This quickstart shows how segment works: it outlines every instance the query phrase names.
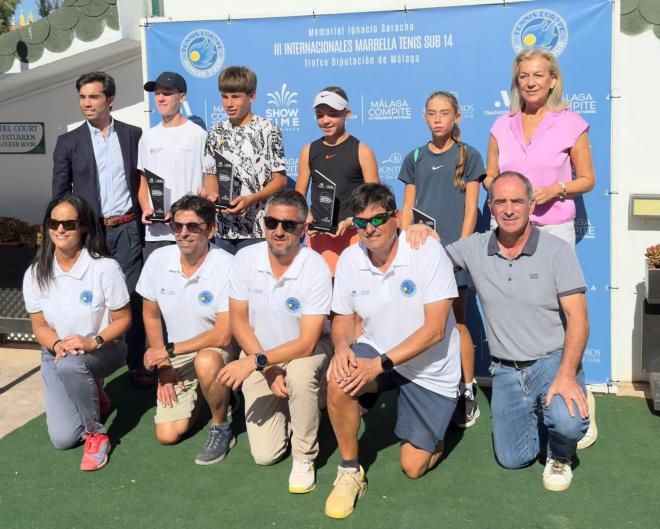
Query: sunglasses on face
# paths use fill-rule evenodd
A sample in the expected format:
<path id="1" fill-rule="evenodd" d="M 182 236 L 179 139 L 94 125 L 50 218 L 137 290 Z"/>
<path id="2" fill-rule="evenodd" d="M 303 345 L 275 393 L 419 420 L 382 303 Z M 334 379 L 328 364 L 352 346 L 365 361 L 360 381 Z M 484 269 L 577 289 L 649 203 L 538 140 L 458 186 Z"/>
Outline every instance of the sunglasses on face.
<path id="1" fill-rule="evenodd" d="M 47 221 L 48 228 L 54 231 L 58 230 L 58 229 L 61 224 L 65 231 L 72 231 L 77 229 L 80 225 L 80 220 L 76 219 L 72 220 L 61 220 L 50 218 Z"/>
<path id="2" fill-rule="evenodd" d="M 171 231 L 177 234 L 181 233 L 184 227 L 184 225 L 189 233 L 198 234 L 202 232 L 209 224 L 204 222 L 200 223 L 191 222 L 187 223 L 183 223 L 172 221 L 170 224 Z"/>
<path id="3" fill-rule="evenodd" d="M 395 215 L 396 211 L 390 211 L 378 214 L 373 216 L 369 218 L 353 217 L 353 223 L 356 229 L 365 229 L 368 224 L 371 224 L 375 228 L 379 227 L 388 221 L 389 219 Z"/>
<path id="4" fill-rule="evenodd" d="M 295 232 L 298 226 L 304 224 L 304 221 L 286 220 L 278 219 L 267 215 L 264 219 L 264 224 L 267 230 L 273 230 L 277 229 L 278 225 L 282 223 L 283 230 L 288 233 L 292 233 Z"/>

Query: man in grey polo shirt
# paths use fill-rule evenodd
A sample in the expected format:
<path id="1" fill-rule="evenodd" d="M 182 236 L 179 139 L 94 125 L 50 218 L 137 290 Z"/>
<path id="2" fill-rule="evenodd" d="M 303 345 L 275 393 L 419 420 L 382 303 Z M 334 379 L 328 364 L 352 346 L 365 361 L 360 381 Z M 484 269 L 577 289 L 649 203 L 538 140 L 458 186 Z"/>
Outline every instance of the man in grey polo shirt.
<path id="1" fill-rule="evenodd" d="M 493 438 L 496 457 L 505 468 L 518 468 L 531 464 L 547 448 L 547 457 L 543 477 L 546 490 L 561 491 L 569 488 L 572 478 L 571 461 L 575 454 L 577 441 L 585 434 L 589 424 L 585 385 L 581 362 L 589 332 L 584 279 L 574 251 L 567 243 L 532 226 L 528 217 L 533 210 L 532 187 L 528 179 L 519 173 L 505 172 L 495 178 L 489 189 L 489 205 L 499 227 L 495 231 L 476 234 L 447 246 L 446 250 L 456 267 L 464 269 L 471 275 L 485 313 L 491 357 Z"/>

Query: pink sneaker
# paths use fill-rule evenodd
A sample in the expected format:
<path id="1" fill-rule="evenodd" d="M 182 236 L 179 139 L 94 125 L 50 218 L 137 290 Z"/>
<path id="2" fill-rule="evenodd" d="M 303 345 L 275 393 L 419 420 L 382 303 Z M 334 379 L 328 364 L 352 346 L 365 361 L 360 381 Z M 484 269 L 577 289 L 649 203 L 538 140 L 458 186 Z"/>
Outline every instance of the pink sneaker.
<path id="1" fill-rule="evenodd" d="M 95 433 L 91 434 L 87 433 L 84 448 L 84 452 L 80 467 L 81 470 L 86 471 L 92 471 L 100 469 L 106 465 L 108 460 L 108 456 L 111 446 L 108 436 L 104 433 Z"/>

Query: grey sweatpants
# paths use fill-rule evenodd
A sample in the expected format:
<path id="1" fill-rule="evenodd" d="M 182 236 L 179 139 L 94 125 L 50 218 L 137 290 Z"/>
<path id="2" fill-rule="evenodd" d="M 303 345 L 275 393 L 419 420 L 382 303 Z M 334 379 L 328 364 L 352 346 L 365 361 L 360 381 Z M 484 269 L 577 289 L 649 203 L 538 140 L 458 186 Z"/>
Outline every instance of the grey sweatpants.
<path id="1" fill-rule="evenodd" d="M 124 364 L 127 352 L 126 344 L 120 340 L 105 345 L 99 350 L 84 354 L 76 355 L 68 354 L 56 363 L 49 350 L 42 348 L 41 361 L 41 368 L 46 410 L 46 417 L 49 436 L 54 446 L 59 449 L 71 448 L 82 441 L 84 433 L 106 432 L 100 420 L 98 391 L 95 380 L 108 376 Z"/>

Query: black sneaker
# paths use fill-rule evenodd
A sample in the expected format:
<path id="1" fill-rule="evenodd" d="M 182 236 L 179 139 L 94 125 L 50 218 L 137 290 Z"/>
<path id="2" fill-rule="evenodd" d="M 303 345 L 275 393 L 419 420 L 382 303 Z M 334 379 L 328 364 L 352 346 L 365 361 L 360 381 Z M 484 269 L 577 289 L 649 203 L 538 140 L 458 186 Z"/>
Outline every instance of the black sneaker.
<path id="1" fill-rule="evenodd" d="M 459 428 L 468 428 L 474 425 L 477 419 L 480 415 L 480 411 L 473 393 L 467 390 L 464 394 L 459 397 L 456 408 L 452 417 L 452 423 Z"/>
<path id="2" fill-rule="evenodd" d="M 229 428 L 216 425 L 211 425 L 205 445 L 198 453 L 195 459 L 195 463 L 199 465 L 210 465 L 222 461 L 226 456 L 229 450 L 234 447 L 236 440 Z"/>

